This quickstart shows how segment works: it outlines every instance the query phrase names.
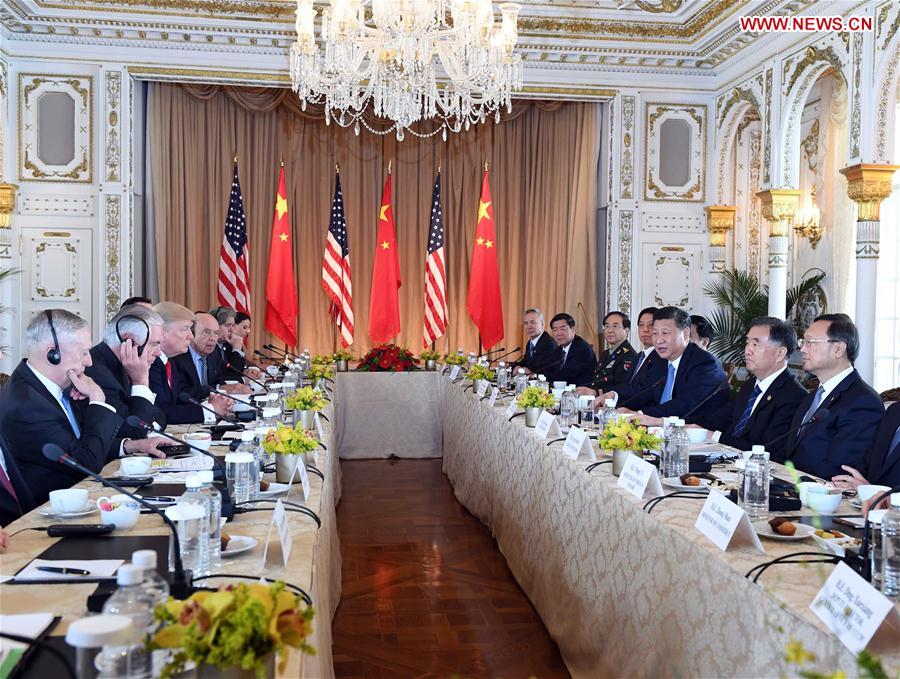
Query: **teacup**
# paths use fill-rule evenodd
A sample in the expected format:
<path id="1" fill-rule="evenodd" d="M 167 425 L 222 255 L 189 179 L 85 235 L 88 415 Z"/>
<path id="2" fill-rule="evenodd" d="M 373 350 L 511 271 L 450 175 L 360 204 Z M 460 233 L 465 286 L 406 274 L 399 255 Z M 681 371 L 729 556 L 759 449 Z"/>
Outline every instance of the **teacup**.
<path id="1" fill-rule="evenodd" d="M 685 429 L 690 442 L 695 444 L 706 443 L 708 436 L 708 430 L 703 428 L 687 427 Z"/>
<path id="2" fill-rule="evenodd" d="M 182 440 L 186 443 L 199 449 L 205 451 L 209 450 L 211 443 L 211 434 L 204 432 L 190 432 L 182 435 Z"/>
<path id="3" fill-rule="evenodd" d="M 813 481 L 805 481 L 797 484 L 797 488 L 799 496 L 800 501 L 803 506 L 808 506 L 807 499 L 808 494 L 810 489 L 817 486 L 822 486 L 818 483 Z"/>
<path id="4" fill-rule="evenodd" d="M 567 385 L 567 381 L 554 381 L 552 385 L 554 389 L 559 389 L 564 390 Z"/>
<path id="5" fill-rule="evenodd" d="M 88 489 L 70 488 L 68 489 L 54 490 L 49 493 L 49 498 L 51 509 L 54 513 L 71 513 L 84 510 L 88 504 Z"/>
<path id="6" fill-rule="evenodd" d="M 133 527 L 138 521 L 140 514 L 140 504 L 124 494 L 119 494 L 109 497 L 103 496 L 98 499 L 96 503 L 101 515 L 101 523 L 113 523 L 117 529 L 127 530 Z M 115 508 L 111 510 L 106 510 L 102 508 L 108 503 Z"/>
<path id="7" fill-rule="evenodd" d="M 120 474 L 127 476 L 140 476 L 148 474 L 152 465 L 152 459 L 148 456 L 132 456 L 128 457 L 124 457 L 119 460 Z"/>
<path id="8" fill-rule="evenodd" d="M 807 490 L 806 497 L 807 506 L 814 511 L 821 514 L 833 514 L 839 508 L 842 498 L 842 494 L 838 491 L 831 492 L 830 488 L 816 483 L 816 487 L 812 487 Z"/>
<path id="9" fill-rule="evenodd" d="M 856 488 L 858 497 L 861 502 L 865 502 L 875 497 L 890 490 L 890 487 L 882 485 L 868 484 L 861 485 Z"/>

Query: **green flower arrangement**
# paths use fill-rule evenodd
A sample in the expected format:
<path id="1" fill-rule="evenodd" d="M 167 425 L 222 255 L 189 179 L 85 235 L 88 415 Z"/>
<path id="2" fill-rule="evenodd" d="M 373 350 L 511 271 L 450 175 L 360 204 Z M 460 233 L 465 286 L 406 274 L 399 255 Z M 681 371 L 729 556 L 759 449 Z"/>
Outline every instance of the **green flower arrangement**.
<path id="1" fill-rule="evenodd" d="M 327 402 L 319 390 L 314 389 L 310 387 L 304 387 L 296 390 L 289 394 L 285 398 L 285 403 L 289 410 L 307 410 L 318 411 L 324 409 Z"/>
<path id="2" fill-rule="evenodd" d="M 278 672 L 284 673 L 291 648 L 313 656 L 315 650 L 307 641 L 311 634 L 314 609 L 303 604 L 300 597 L 286 590 L 283 582 L 268 585 L 258 583 L 229 585 L 215 591 L 201 591 L 182 601 L 171 597 L 156 609 L 154 617 L 163 624 L 149 642 L 152 649 L 170 649 L 175 651 L 161 673 L 162 679 L 168 679 L 184 671 L 188 660 L 199 665 L 213 665 L 224 671 L 235 667 L 254 671 L 258 679 L 264 679 L 268 657 L 275 652 L 281 655 Z"/>
<path id="3" fill-rule="evenodd" d="M 637 425 L 624 416 L 619 418 L 614 422 L 608 423 L 601 434 L 598 442 L 600 447 L 605 450 L 659 450 L 662 439 L 649 433 L 645 426 Z"/>
<path id="4" fill-rule="evenodd" d="M 467 371 L 467 378 L 473 380 L 485 380 L 492 381 L 495 377 L 496 373 L 485 366 L 475 364 Z"/>
<path id="5" fill-rule="evenodd" d="M 323 379 L 331 380 L 334 376 L 334 368 L 329 365 L 319 363 L 319 364 L 314 363 L 306 372 L 306 377 L 313 382 Z"/>
<path id="6" fill-rule="evenodd" d="M 815 654 L 807 650 L 801 641 L 792 637 L 785 647 L 784 659 L 787 665 L 797 665 L 797 675 L 806 679 L 847 679 L 848 675 L 844 670 L 839 668 L 828 672 L 821 672 L 814 669 L 803 668 L 808 664 L 814 664 L 818 660 Z M 859 677 L 863 679 L 890 679 L 888 674 L 883 665 L 881 659 L 864 649 L 856 657 L 856 664 Z"/>
<path id="7" fill-rule="evenodd" d="M 440 359 L 440 352 L 434 350 L 426 349 L 419 354 L 419 359 L 423 361 L 427 361 L 431 360 L 436 361 Z"/>
<path id="8" fill-rule="evenodd" d="M 464 354 L 456 352 L 458 353 L 446 354 L 444 357 L 444 363 L 448 365 L 462 365 L 466 363 L 466 357 Z"/>
<path id="9" fill-rule="evenodd" d="M 294 455 L 308 453 L 316 449 L 318 445 L 317 441 L 301 426 L 278 425 L 277 427 L 268 431 L 262 441 L 263 450 L 267 453 L 274 453 L 282 455 Z"/>
<path id="10" fill-rule="evenodd" d="M 331 354 L 321 354 L 313 357 L 310 363 L 314 366 L 324 366 L 329 365 L 333 363 L 335 359 Z"/>
<path id="11" fill-rule="evenodd" d="M 553 395 L 536 386 L 531 386 L 526 388 L 517 400 L 517 405 L 521 408 L 541 408 L 545 410 L 549 410 L 553 408 L 555 404 L 555 399 Z"/>
<path id="12" fill-rule="evenodd" d="M 345 349 L 342 349 L 335 352 L 332 357 L 334 362 L 341 360 L 349 362 L 353 359 L 353 354 Z"/>

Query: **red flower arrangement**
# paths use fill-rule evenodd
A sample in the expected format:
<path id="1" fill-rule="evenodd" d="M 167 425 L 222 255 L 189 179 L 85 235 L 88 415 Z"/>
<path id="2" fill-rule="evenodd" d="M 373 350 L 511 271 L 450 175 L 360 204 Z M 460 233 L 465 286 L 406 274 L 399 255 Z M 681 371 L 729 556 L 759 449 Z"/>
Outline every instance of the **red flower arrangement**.
<path id="1" fill-rule="evenodd" d="M 418 360 L 408 349 L 392 344 L 376 346 L 360 360 L 357 370 L 368 372 L 392 371 L 397 372 L 418 370 Z"/>

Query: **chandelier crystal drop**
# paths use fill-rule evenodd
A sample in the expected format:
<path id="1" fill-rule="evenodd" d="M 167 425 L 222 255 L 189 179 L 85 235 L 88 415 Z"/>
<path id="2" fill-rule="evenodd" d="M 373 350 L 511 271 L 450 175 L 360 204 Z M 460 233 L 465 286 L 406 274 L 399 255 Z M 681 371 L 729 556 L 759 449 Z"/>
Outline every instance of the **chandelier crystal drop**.
<path id="1" fill-rule="evenodd" d="M 320 15 L 321 49 L 314 34 L 317 11 L 312 0 L 297 0 L 296 21 L 297 41 L 291 46 L 290 65 L 292 88 L 298 95 L 304 110 L 307 103 L 324 104 L 326 125 L 333 119 L 344 128 L 353 125 L 358 134 L 359 124 L 376 133 L 361 116 L 370 104 L 375 115 L 395 123 L 381 134 L 395 130 L 398 140 L 403 140 L 405 131 L 424 137 L 451 129 L 454 133 L 493 116 L 498 122 L 501 108 L 511 109 L 511 92 L 522 88 L 521 56 L 513 51 L 517 40 L 517 18 L 521 5 L 512 3 L 499 4 L 501 19 L 495 22 L 492 0 L 330 0 Z M 415 132 L 410 126 L 422 120 L 436 120 L 440 123 L 427 135 Z"/>

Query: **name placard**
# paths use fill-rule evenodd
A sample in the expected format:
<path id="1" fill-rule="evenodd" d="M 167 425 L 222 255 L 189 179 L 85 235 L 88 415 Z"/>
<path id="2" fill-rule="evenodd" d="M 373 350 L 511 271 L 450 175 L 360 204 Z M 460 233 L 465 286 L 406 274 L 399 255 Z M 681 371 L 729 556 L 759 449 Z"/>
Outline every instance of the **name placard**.
<path id="1" fill-rule="evenodd" d="M 839 562 L 809 607 L 815 614 L 839 639 L 852 653 L 857 654 L 865 648 L 893 607 L 892 602 L 843 562 Z"/>
<path id="2" fill-rule="evenodd" d="M 516 413 L 517 408 L 517 404 L 514 398 L 507 408 L 505 413 L 508 420 Z"/>
<path id="3" fill-rule="evenodd" d="M 492 387 L 491 394 L 488 401 L 488 407 L 492 409 L 494 407 L 500 391 L 498 387 Z"/>
<path id="4" fill-rule="evenodd" d="M 569 457 L 574 460 L 578 459 L 580 455 L 584 455 L 591 461 L 595 461 L 596 457 L 589 438 L 586 431 L 576 426 L 573 426 L 569 429 L 564 446 L 564 453 Z"/>
<path id="5" fill-rule="evenodd" d="M 291 475 L 289 481 L 289 486 L 286 498 L 290 498 L 290 494 L 293 489 L 293 481 L 299 473 L 303 492 L 304 502 L 308 501 L 311 490 L 309 479 L 306 467 L 300 455 L 294 455 L 295 459 Z"/>
<path id="6" fill-rule="evenodd" d="M 751 544 L 759 551 L 764 553 L 765 551 L 745 511 L 722 494 L 715 490 L 711 489 L 695 523 L 695 528 L 708 538 L 722 550 L 726 551 L 729 545 L 736 546 L 740 544 Z"/>
<path id="7" fill-rule="evenodd" d="M 663 491 L 657 468 L 653 465 L 634 454 L 629 454 L 625 464 L 618 479 L 617 485 L 638 498 L 643 498 L 648 492 L 653 498 L 662 495 Z"/>
<path id="8" fill-rule="evenodd" d="M 483 398 L 487 394 L 487 390 L 490 384 L 487 380 L 481 380 L 478 388 L 476 394 L 479 398 Z"/>
<path id="9" fill-rule="evenodd" d="M 561 437 L 561 431 L 555 416 L 546 410 L 542 410 L 535 428 L 535 433 L 539 438 L 544 440 L 548 438 L 548 435 L 553 438 L 557 438 Z"/>
<path id="10" fill-rule="evenodd" d="M 460 373 L 461 367 L 460 365 L 454 365 L 451 370 L 450 373 L 450 380 L 453 381 L 458 377 Z"/>
<path id="11" fill-rule="evenodd" d="M 292 544 L 292 539 L 288 514 L 280 498 L 275 504 L 272 518 L 266 538 L 266 542 L 262 557 L 263 566 L 266 565 L 267 556 L 269 544 L 273 527 L 275 528 L 280 544 L 284 566 L 287 566 L 289 560 Z"/>

